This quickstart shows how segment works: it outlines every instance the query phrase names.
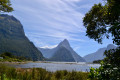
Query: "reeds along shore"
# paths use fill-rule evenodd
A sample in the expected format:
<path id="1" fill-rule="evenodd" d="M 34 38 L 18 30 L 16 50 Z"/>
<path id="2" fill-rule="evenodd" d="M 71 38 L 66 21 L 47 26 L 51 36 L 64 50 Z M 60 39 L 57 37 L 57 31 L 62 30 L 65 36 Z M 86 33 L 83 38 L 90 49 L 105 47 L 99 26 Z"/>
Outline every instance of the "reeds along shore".
<path id="1" fill-rule="evenodd" d="M 88 76 L 88 73 L 84 72 L 77 72 L 75 71 L 69 72 L 65 70 L 61 71 L 51 72 L 44 70 L 46 69 L 38 68 L 26 68 L 28 69 L 24 68 L 17 68 L 9 67 L 4 64 L 0 64 L 0 80 L 87 80 Z"/>

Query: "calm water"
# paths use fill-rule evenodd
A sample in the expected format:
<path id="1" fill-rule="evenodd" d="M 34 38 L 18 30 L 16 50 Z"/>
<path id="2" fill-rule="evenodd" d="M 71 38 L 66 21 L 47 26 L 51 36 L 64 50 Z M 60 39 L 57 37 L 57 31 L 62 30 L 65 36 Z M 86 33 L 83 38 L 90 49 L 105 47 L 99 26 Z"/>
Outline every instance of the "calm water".
<path id="1" fill-rule="evenodd" d="M 30 63 L 17 65 L 14 67 L 27 68 L 43 68 L 49 71 L 50 71 L 54 72 L 58 70 L 62 70 L 73 71 L 73 70 L 78 71 L 85 71 L 83 72 L 90 71 L 88 70 L 92 67 L 95 68 L 99 68 L 100 64 L 91 64 L 83 63 L 79 62 L 81 63 L 77 63 L 71 62 L 72 63 L 62 62 L 54 62 L 50 63 Z"/>

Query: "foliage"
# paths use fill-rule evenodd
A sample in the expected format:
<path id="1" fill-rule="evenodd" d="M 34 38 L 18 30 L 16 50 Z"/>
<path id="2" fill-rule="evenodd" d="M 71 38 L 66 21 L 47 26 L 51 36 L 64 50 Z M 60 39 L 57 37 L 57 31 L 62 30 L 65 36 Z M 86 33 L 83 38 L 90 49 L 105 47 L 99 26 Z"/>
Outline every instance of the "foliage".
<path id="1" fill-rule="evenodd" d="M 88 73 L 84 72 L 78 72 L 74 71 L 70 72 L 66 71 L 67 70 L 53 72 L 49 72 L 44 69 L 40 68 L 34 68 L 28 69 L 30 68 L 26 69 L 18 68 L 6 67 L 6 65 L 0 64 L 0 79 L 3 80 L 87 80 L 88 76 Z"/>
<path id="2" fill-rule="evenodd" d="M 97 42 L 102 43 L 102 39 L 106 37 L 107 38 L 109 38 L 109 33 L 111 33 L 113 37 L 113 42 L 118 45 L 120 45 L 120 30 L 119 32 L 120 28 L 120 1 L 118 0 L 107 0 L 105 5 L 103 6 L 100 2 L 99 4 L 95 4 L 89 12 L 87 13 L 86 14 L 83 20 L 84 25 L 87 29 L 86 33 L 87 33 L 86 35 L 90 38 L 96 40 L 94 41 L 99 41 Z"/>
<path id="3" fill-rule="evenodd" d="M 101 64 L 100 68 L 98 69 L 91 68 L 89 78 L 92 80 L 120 80 L 120 63 L 119 65 L 120 59 L 120 1 L 118 0 L 106 0 L 105 3 L 106 1 L 105 5 L 100 4 L 102 3 L 96 4 L 94 5 L 91 10 L 87 13 L 86 14 L 83 20 L 84 25 L 87 29 L 86 33 L 87 33 L 86 35 L 90 38 L 96 40 L 94 41 L 98 41 L 98 43 L 102 43 L 102 39 L 106 37 L 107 38 L 109 39 L 110 32 L 112 35 L 113 39 L 113 43 L 119 46 L 118 47 L 117 49 L 113 49 L 109 50 L 104 53 L 106 57 Z"/>
<path id="4" fill-rule="evenodd" d="M 0 59 L 1 62 L 7 61 L 12 62 L 19 62 L 31 60 L 28 58 L 23 57 L 19 56 L 21 57 L 16 56 L 11 53 L 7 52 L 4 53 L 0 54 L 0 57 L 3 57 L 3 59 Z"/>
<path id="5" fill-rule="evenodd" d="M 104 58 L 104 60 L 102 62 L 100 67 L 98 68 L 100 69 L 96 69 L 92 68 L 90 70 L 89 78 L 92 80 L 120 80 L 120 63 L 119 65 L 120 59 L 120 47 L 116 48 L 118 49 L 113 49 L 106 51 L 105 52 L 106 58 Z"/>
<path id="6" fill-rule="evenodd" d="M 4 58 L 8 57 L 12 58 L 13 57 L 12 53 L 6 52 L 1 54 L 0 55 L 0 56 Z"/>
<path id="7" fill-rule="evenodd" d="M 93 63 L 99 63 L 100 64 L 102 60 L 97 60 L 93 61 Z"/>
<path id="8" fill-rule="evenodd" d="M 9 0 L 0 0 L 0 13 L 3 12 L 9 12 L 13 11 L 13 7 L 12 9 L 11 4 Z"/>

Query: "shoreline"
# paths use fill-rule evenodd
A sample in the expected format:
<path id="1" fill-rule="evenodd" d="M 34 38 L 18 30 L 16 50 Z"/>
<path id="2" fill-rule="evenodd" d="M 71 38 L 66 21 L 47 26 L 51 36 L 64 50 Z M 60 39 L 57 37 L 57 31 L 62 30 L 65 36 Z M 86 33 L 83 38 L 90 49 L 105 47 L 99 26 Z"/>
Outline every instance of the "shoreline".
<path id="1" fill-rule="evenodd" d="M 80 65 L 85 64 L 98 64 L 100 63 L 96 63 L 84 62 L 62 62 L 50 61 L 29 61 L 17 62 L 12 62 L 7 61 L 3 62 L 0 62 L 0 63 L 11 64 L 22 64 L 35 63 L 46 63 L 59 64 L 82 64 Z"/>

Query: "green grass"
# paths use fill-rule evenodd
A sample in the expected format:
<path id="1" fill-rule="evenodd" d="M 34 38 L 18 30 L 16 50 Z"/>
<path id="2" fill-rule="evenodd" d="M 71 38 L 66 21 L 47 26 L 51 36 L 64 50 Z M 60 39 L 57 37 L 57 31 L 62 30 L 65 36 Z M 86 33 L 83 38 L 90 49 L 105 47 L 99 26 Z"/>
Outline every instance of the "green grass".
<path id="1" fill-rule="evenodd" d="M 88 76 L 89 73 L 83 72 L 78 72 L 74 71 L 70 72 L 66 71 L 67 70 L 52 72 L 46 71 L 45 69 L 39 68 L 26 68 L 28 69 L 20 68 L 15 68 L 9 67 L 3 64 L 0 64 L 0 80 L 87 80 Z"/>
<path id="2" fill-rule="evenodd" d="M 0 54 L 0 57 L 3 57 L 3 59 L 0 59 L 0 62 L 22 62 L 30 60 L 30 59 L 23 57 L 19 56 L 21 57 L 16 56 L 11 53 L 7 52 Z"/>
<path id="3" fill-rule="evenodd" d="M 9 58 L 7 59 L 0 59 L 0 62 L 23 62 L 25 60 L 22 60 L 14 58 Z"/>

